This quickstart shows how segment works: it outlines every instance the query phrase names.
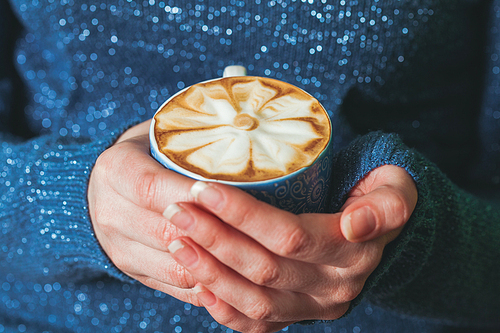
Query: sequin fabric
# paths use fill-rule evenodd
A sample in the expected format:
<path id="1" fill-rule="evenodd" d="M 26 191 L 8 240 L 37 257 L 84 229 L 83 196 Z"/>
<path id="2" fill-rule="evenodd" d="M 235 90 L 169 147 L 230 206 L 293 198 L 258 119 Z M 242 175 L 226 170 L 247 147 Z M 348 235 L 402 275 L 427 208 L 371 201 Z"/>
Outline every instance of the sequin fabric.
<path id="1" fill-rule="evenodd" d="M 330 113 L 334 123 L 334 143 L 339 150 L 356 135 L 376 129 L 399 132 L 407 142 L 421 150 L 458 178 L 464 174 L 463 163 L 449 165 L 449 160 L 467 162 L 469 152 L 477 150 L 477 129 L 470 126 L 480 107 L 483 65 L 483 39 L 477 36 L 486 29 L 482 14 L 486 7 L 483 1 L 281 0 L 120 0 L 107 2 L 66 0 L 11 0 L 10 5 L 22 27 L 16 42 L 13 62 L 26 88 L 26 99 L 20 124 L 35 137 L 24 141 L 5 130 L 1 134 L 0 199 L 0 332 L 233 332 L 212 319 L 203 308 L 197 308 L 135 282 L 116 269 L 103 252 L 93 234 L 86 201 L 86 187 L 95 159 L 130 125 L 150 118 L 158 107 L 175 92 L 194 83 L 220 76 L 227 65 L 238 64 L 246 66 L 250 74 L 277 78 L 294 84 L 315 95 Z M 402 319 L 367 303 L 361 303 L 348 317 L 335 322 L 306 326 L 294 325 L 282 331 L 295 332 L 405 332 L 438 329 L 432 324 L 418 319 Z M 11 107 L 12 81 L 1 79 L 0 84 L 0 116 L 6 117 Z M 450 149 L 436 149 L 444 137 L 461 139 Z M 487 109 L 488 123 L 498 129 L 498 111 Z M 496 168 L 489 168 L 487 182 L 498 181 Z M 461 114 L 455 122 L 443 127 L 452 114 Z M 498 145 L 489 147 L 498 154 Z M 498 67 L 492 67 L 493 74 L 498 74 Z"/>

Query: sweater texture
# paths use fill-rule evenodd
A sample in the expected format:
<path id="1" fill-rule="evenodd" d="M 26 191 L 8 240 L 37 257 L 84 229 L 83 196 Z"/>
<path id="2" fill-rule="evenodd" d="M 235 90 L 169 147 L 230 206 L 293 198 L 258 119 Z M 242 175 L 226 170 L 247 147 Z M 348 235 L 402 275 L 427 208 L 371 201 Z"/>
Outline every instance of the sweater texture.
<path id="1" fill-rule="evenodd" d="M 390 163 L 405 168 L 414 179 L 419 195 L 416 209 L 400 236 L 387 246 L 382 260 L 345 317 L 335 321 L 289 326 L 283 332 L 498 332 L 500 328 L 500 205 L 500 1 L 470 0 L 333 1 L 325 0 L 120 0 L 107 2 L 66 0 L 1 0 L 0 6 L 0 332 L 233 332 L 213 320 L 208 312 L 138 283 L 119 271 L 105 254 L 94 235 L 86 195 L 89 177 L 96 159 L 130 126 L 149 119 L 167 98 L 188 85 L 221 76 L 226 65 L 243 64 L 251 75 L 273 77 L 296 85 L 314 95 L 332 115 L 335 151 L 329 212 L 338 211 L 354 185 L 376 167 Z"/>

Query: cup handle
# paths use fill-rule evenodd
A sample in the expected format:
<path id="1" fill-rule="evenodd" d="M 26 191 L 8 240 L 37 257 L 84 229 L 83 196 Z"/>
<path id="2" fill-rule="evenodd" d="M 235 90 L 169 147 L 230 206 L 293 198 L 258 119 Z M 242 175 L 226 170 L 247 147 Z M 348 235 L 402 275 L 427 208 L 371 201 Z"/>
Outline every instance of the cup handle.
<path id="1" fill-rule="evenodd" d="M 225 67 L 223 74 L 223 78 L 228 77 L 242 76 L 246 76 L 247 72 L 245 67 L 244 66 L 236 65 L 233 65 Z"/>

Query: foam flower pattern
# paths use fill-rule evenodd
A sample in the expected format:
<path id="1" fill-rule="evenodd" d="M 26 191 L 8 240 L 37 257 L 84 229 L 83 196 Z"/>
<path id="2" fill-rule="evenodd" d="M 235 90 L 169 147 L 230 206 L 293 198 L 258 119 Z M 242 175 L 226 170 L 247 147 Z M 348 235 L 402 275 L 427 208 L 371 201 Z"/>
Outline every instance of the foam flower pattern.
<path id="1" fill-rule="evenodd" d="M 159 149 L 176 164 L 207 178 L 238 181 L 258 181 L 288 174 L 311 164 L 328 142 L 330 129 L 326 113 L 314 98 L 295 87 L 275 80 L 251 77 L 239 77 L 212 81 L 193 86 L 175 96 L 156 116 Z"/>

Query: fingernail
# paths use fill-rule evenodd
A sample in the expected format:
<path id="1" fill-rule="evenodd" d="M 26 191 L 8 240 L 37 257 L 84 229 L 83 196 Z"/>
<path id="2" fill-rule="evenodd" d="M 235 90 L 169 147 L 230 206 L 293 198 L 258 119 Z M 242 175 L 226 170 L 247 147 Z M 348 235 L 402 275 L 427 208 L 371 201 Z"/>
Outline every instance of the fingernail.
<path id="1" fill-rule="evenodd" d="M 162 215 L 175 225 L 180 228 L 187 231 L 193 229 L 194 225 L 194 220 L 191 214 L 176 204 L 172 204 L 167 207 Z"/>
<path id="2" fill-rule="evenodd" d="M 370 209 L 365 207 L 358 209 L 346 216 L 342 221 L 343 228 L 345 235 L 346 239 L 350 241 L 363 238 L 368 235 L 375 230 L 376 224 L 375 217 Z"/>
<path id="3" fill-rule="evenodd" d="M 201 181 L 198 181 L 193 184 L 190 191 L 193 197 L 199 202 L 203 204 L 216 210 L 218 210 L 222 203 L 223 197 L 219 190 L 218 190 L 206 183 Z"/>
<path id="4" fill-rule="evenodd" d="M 216 298 L 214 294 L 204 287 L 198 284 L 192 289 L 194 291 L 200 301 L 206 306 L 211 306 L 215 305 L 217 299 Z"/>
<path id="5" fill-rule="evenodd" d="M 183 265 L 188 267 L 194 264 L 199 260 L 197 254 L 192 247 L 178 239 L 177 239 L 168 245 L 168 250 L 175 258 L 178 261 Z"/>

